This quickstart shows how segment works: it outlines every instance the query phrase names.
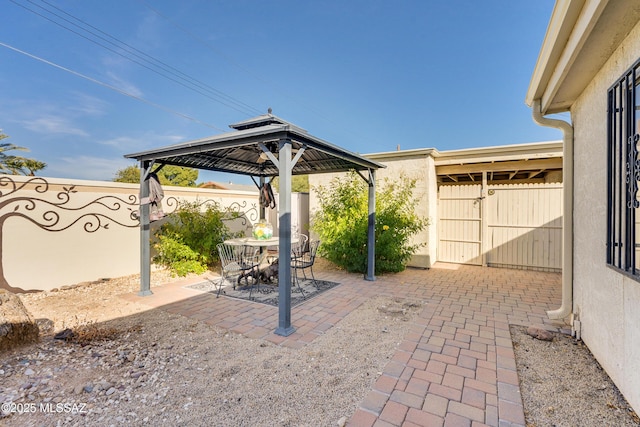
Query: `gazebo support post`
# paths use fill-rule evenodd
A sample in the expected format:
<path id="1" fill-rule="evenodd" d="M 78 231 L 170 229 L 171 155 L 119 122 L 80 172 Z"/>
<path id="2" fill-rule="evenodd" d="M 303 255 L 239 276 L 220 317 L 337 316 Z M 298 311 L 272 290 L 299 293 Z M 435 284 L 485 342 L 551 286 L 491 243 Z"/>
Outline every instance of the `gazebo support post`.
<path id="1" fill-rule="evenodd" d="M 154 294 L 150 289 L 150 225 L 149 182 L 147 178 L 154 163 L 147 160 L 140 161 L 140 210 L 139 214 L 140 228 L 140 287 L 139 296 L 146 296 Z"/>
<path id="2" fill-rule="evenodd" d="M 376 281 L 375 274 L 375 207 L 376 203 L 375 196 L 375 169 L 368 169 L 368 231 L 367 238 L 368 242 L 367 247 L 367 272 L 364 280 L 372 281 Z"/>
<path id="3" fill-rule="evenodd" d="M 291 234 L 291 174 L 292 170 L 291 149 L 291 141 L 283 139 L 280 143 L 278 160 L 279 174 L 279 235 L 278 298 L 279 320 L 275 334 L 283 336 L 288 336 L 295 332 L 295 328 L 291 324 Z"/>

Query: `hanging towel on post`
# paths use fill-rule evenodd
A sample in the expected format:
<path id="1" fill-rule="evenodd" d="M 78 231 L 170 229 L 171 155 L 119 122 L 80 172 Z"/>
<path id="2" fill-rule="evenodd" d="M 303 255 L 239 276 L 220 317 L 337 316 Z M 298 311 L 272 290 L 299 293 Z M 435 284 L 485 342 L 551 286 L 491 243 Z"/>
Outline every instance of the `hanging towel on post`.
<path id="1" fill-rule="evenodd" d="M 156 173 L 150 173 L 148 177 L 149 185 L 150 218 L 150 221 L 155 221 L 161 219 L 165 216 L 163 210 L 161 202 L 164 196 L 164 193 L 159 181 L 158 177 Z"/>
<path id="2" fill-rule="evenodd" d="M 274 209 L 276 206 L 276 204 L 273 191 L 270 183 L 264 183 L 260 190 L 260 203 L 262 207 Z"/>

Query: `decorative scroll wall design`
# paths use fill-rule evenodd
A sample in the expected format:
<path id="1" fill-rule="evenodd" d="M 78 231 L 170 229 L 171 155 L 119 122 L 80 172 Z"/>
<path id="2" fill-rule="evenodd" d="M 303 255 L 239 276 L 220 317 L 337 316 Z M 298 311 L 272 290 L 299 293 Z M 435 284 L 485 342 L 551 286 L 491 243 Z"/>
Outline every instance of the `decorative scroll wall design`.
<path id="1" fill-rule="evenodd" d="M 252 203 L 250 208 L 247 208 L 248 202 L 245 200 L 241 202 L 233 202 L 226 208 L 232 213 L 238 214 L 242 221 L 242 225 L 245 226 L 247 225 L 247 221 L 254 223 L 259 220 L 259 213 L 257 203 Z"/>
<path id="2" fill-rule="evenodd" d="M 194 204 L 204 210 L 210 206 L 225 210 L 229 214 L 227 219 L 240 221 L 239 222 L 244 226 L 255 223 L 259 220 L 259 212 L 257 203 L 250 203 L 246 200 L 239 201 L 235 201 L 225 206 L 222 202 L 222 199 L 207 199 L 203 200 L 197 200 Z M 163 200 L 163 205 L 165 214 L 170 214 L 175 212 L 180 208 L 181 199 L 174 196 L 169 196 Z"/>
<path id="3" fill-rule="evenodd" d="M 50 191 L 50 184 L 43 178 L 35 177 L 23 182 L 16 182 L 11 176 L 1 176 L 0 181 L 0 287 L 16 292 L 22 289 L 11 287 L 6 280 L 2 260 L 2 232 L 5 223 L 8 219 L 17 217 L 25 219 L 43 230 L 53 232 L 60 232 L 68 229 L 77 224 L 82 224 L 83 229 L 88 233 L 92 233 L 102 229 L 108 229 L 111 223 L 130 228 L 138 227 L 139 223 L 137 210 L 139 202 L 136 195 L 123 196 L 107 195 L 98 197 L 91 201 L 74 206 L 72 202 L 73 195 L 77 192 L 74 186 L 62 187 L 61 191 Z"/>

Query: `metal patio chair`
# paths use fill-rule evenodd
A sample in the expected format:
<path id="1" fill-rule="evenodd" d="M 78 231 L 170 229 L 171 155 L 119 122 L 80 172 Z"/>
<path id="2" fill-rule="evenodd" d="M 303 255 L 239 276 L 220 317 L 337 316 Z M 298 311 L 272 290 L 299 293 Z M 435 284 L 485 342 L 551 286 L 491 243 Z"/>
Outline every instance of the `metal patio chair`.
<path id="1" fill-rule="evenodd" d="M 246 286 L 249 286 L 249 278 L 253 279 L 250 290 L 249 298 L 250 298 L 254 287 L 259 287 L 259 267 L 261 260 L 261 255 L 258 247 L 253 247 L 241 245 L 231 245 L 220 242 L 217 247 L 221 263 L 221 277 L 218 288 L 217 297 L 220 295 L 225 281 L 232 278 L 234 291 L 244 278 Z"/>
<path id="2" fill-rule="evenodd" d="M 298 275 L 298 271 L 301 271 L 305 280 L 308 280 L 305 271 L 308 267 L 310 271 L 313 284 L 318 289 L 318 285 L 313 272 L 313 268 L 318 248 L 320 244 L 320 240 L 311 240 L 308 244 L 308 248 L 304 245 L 300 245 L 295 248 L 292 247 L 291 267 L 293 268 L 294 272 L 293 278 L 300 290 L 304 293 L 300 284 L 300 279 Z"/>

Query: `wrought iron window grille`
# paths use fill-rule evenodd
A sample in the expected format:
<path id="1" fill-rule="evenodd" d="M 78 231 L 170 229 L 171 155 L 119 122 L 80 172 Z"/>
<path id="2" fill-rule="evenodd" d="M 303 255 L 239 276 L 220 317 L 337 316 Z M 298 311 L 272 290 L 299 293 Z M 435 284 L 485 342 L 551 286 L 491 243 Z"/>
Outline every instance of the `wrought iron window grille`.
<path id="1" fill-rule="evenodd" d="M 638 195 L 640 176 L 640 136 L 639 132 L 640 108 L 640 59 L 608 90 L 607 129 L 607 195 L 608 199 L 606 263 L 640 280 L 640 236 L 637 221 L 640 221 L 640 202 Z"/>

